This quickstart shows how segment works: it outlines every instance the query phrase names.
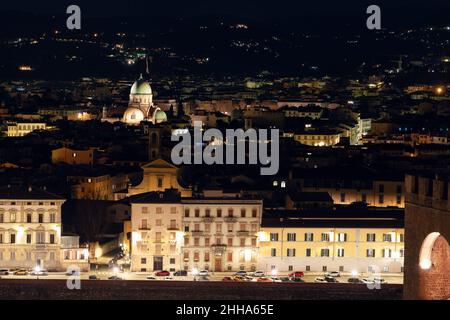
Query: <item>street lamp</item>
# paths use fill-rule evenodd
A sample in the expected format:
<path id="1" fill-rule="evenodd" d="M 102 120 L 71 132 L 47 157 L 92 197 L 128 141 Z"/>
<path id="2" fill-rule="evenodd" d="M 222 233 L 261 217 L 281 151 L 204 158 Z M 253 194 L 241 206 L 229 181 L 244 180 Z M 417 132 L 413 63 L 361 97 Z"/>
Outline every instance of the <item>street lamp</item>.
<path id="1" fill-rule="evenodd" d="M 352 273 L 352 277 L 356 277 L 358 274 L 357 270 L 352 270 L 351 275 Z"/>
<path id="2" fill-rule="evenodd" d="M 196 281 L 196 277 L 198 274 L 198 269 L 197 268 L 193 268 L 192 271 L 192 273 L 194 277 L 194 281 Z"/>
<path id="3" fill-rule="evenodd" d="M 271 271 L 271 275 L 274 277 L 276 277 L 278 272 L 276 269 L 272 269 Z"/>
<path id="4" fill-rule="evenodd" d="M 35 273 L 37 277 L 38 280 L 39 278 L 39 274 L 41 270 L 41 269 L 40 265 L 36 265 L 34 269 Z"/>

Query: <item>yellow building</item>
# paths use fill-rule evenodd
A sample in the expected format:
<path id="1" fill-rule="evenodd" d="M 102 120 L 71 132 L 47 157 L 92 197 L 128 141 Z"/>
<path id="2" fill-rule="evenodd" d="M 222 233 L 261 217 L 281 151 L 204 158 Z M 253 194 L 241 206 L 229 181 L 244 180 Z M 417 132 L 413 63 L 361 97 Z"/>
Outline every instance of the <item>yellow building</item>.
<path id="1" fill-rule="evenodd" d="M 294 134 L 294 140 L 295 140 L 302 144 L 312 146 L 319 146 L 317 147 L 326 146 L 332 146 L 338 144 L 340 141 L 340 134 L 331 132 L 305 132 L 303 133 L 298 133 Z"/>
<path id="2" fill-rule="evenodd" d="M 52 163 L 63 163 L 75 165 L 92 165 L 94 160 L 94 150 L 90 149 L 86 150 L 79 150 L 63 147 L 53 150 L 52 151 Z"/>
<path id="3" fill-rule="evenodd" d="M 158 159 L 142 166 L 143 172 L 143 179 L 139 185 L 131 187 L 128 191 L 129 192 L 128 196 L 149 192 L 160 191 L 164 191 L 167 189 L 175 189 L 180 192 L 182 197 L 189 197 L 193 194 L 190 189 L 182 187 L 178 181 L 178 168 L 164 160 Z"/>
<path id="4" fill-rule="evenodd" d="M 18 123 L 8 124 L 7 129 L 7 136 L 10 137 L 19 137 L 24 136 L 30 133 L 35 130 L 44 130 L 48 129 L 46 123 L 37 123 L 28 122 L 24 123 Z"/>
<path id="5" fill-rule="evenodd" d="M 279 212 L 264 216 L 259 237 L 260 254 L 258 268 L 265 271 L 269 271 L 275 269 L 280 272 L 299 271 L 322 272 L 331 271 L 367 273 L 396 273 L 403 272 L 404 241 L 403 216 L 403 210 L 370 210 L 356 214 L 341 209 L 332 213 L 303 212 Z"/>

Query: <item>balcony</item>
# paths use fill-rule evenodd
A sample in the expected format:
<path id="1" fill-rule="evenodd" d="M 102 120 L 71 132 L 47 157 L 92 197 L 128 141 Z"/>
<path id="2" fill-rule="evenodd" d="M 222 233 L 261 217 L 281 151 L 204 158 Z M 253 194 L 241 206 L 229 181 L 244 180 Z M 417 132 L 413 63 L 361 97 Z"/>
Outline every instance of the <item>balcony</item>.
<path id="1" fill-rule="evenodd" d="M 223 254 L 225 251 L 227 247 L 225 244 L 215 244 L 211 245 L 211 248 L 214 254 Z"/>
<path id="2" fill-rule="evenodd" d="M 47 244 L 41 243 L 37 244 L 35 244 L 35 250 L 46 250 L 47 248 Z"/>
<path id="3" fill-rule="evenodd" d="M 204 231 L 196 230 L 192 230 L 191 233 L 192 236 L 200 236 L 204 235 Z"/>
<path id="4" fill-rule="evenodd" d="M 167 230 L 179 231 L 180 229 L 181 228 L 177 225 L 171 225 L 169 226 L 168 226 Z"/>
<path id="5" fill-rule="evenodd" d="M 237 236 L 249 236 L 249 233 L 251 232 L 244 230 L 239 230 L 241 231 L 237 231 Z"/>
<path id="6" fill-rule="evenodd" d="M 151 230 L 150 226 L 140 226 L 139 225 L 138 230 L 145 230 L 143 231 L 147 230 Z"/>
<path id="7" fill-rule="evenodd" d="M 209 216 L 205 216 L 203 217 L 202 218 L 202 222 L 210 223 L 214 221 L 214 218 Z"/>
<path id="8" fill-rule="evenodd" d="M 236 222 L 237 220 L 237 218 L 235 217 L 231 217 L 227 216 L 229 217 L 224 217 L 225 222 Z"/>

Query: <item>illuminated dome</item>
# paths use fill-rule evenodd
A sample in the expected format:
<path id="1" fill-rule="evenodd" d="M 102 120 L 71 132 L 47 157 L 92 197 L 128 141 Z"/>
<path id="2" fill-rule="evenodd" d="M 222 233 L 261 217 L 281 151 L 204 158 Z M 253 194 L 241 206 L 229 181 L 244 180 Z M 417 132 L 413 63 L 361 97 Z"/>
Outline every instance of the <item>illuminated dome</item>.
<path id="1" fill-rule="evenodd" d="M 165 112 L 159 109 L 155 112 L 154 117 L 154 123 L 159 123 L 166 122 L 167 120 L 167 116 Z"/>
<path id="2" fill-rule="evenodd" d="M 132 95 L 152 95 L 152 90 L 150 84 L 145 80 L 141 77 L 136 81 L 135 81 L 131 88 L 130 93 Z"/>
<path id="3" fill-rule="evenodd" d="M 144 113 L 140 109 L 133 107 L 129 107 L 125 112 L 123 116 L 123 121 L 128 124 L 138 124 L 142 121 L 143 121 L 145 117 Z"/>

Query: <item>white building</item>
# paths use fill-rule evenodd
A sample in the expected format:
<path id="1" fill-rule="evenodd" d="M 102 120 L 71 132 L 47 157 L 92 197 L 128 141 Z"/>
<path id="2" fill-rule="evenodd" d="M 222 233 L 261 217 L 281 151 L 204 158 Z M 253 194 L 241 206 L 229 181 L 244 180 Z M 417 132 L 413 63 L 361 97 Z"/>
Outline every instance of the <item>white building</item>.
<path id="1" fill-rule="evenodd" d="M 258 255 L 258 234 L 261 222 L 262 208 L 262 200 L 242 198 L 182 198 L 172 189 L 165 192 L 153 192 L 135 196 L 130 199 L 132 210 L 132 271 L 180 270 L 205 269 L 213 271 L 219 271 L 256 270 Z"/>
<path id="2" fill-rule="evenodd" d="M 34 188 L 8 186 L 0 188 L 0 266 L 4 268 L 24 268 L 31 269 L 38 265 L 49 270 L 55 270 L 60 268 L 61 228 L 61 206 L 66 200 L 59 196 L 36 188 Z"/>

